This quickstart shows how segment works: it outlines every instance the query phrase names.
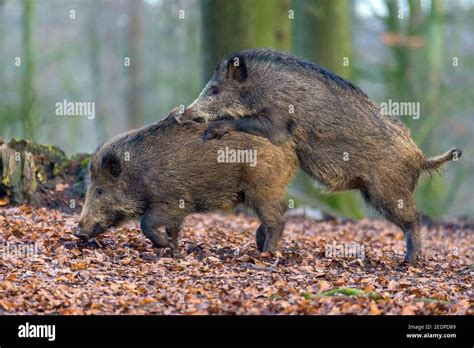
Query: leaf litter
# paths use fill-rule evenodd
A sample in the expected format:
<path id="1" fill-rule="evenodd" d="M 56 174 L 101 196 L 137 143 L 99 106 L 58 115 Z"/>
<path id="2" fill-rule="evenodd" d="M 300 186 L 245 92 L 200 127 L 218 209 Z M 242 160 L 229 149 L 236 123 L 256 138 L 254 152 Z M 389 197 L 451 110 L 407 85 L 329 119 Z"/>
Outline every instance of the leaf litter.
<path id="1" fill-rule="evenodd" d="M 155 249 L 140 231 L 137 223 L 129 223 L 85 243 L 72 236 L 79 215 L 46 208 L 35 209 L 24 206 L 0 208 L 0 314 L 316 314 L 423 314 L 474 314 L 472 295 L 472 251 L 474 226 L 468 221 L 435 224 L 422 230 L 424 238 L 424 258 L 416 267 L 401 264 L 405 247 L 402 232 L 385 221 L 377 220 L 345 221 L 333 220 L 318 222 L 310 219 L 288 218 L 281 243 L 281 251 L 274 253 L 258 253 L 254 244 L 254 233 L 259 225 L 258 220 L 245 214 L 211 214 L 192 215 L 187 218 L 181 232 L 179 257 L 175 257 L 169 249 Z M 355 243 L 364 247 L 364 256 L 359 258 L 329 257 L 326 253 L 326 245 L 344 245 Z"/>

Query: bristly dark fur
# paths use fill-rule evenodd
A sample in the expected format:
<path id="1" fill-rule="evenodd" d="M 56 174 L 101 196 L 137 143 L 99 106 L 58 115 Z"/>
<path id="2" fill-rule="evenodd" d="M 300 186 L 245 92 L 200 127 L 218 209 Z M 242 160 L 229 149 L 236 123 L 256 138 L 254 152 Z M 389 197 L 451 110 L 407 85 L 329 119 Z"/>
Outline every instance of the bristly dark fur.
<path id="1" fill-rule="evenodd" d="M 178 246 L 178 234 L 182 221 L 190 213 L 231 209 L 241 202 L 257 211 L 262 224 L 257 233 L 257 248 L 261 251 L 276 250 L 284 225 L 283 213 L 281 207 L 286 189 L 297 168 L 297 158 L 293 145 L 289 143 L 281 147 L 276 146 L 266 139 L 242 133 L 234 133 L 221 142 L 203 142 L 202 135 L 208 125 L 193 123 L 183 126 L 171 115 L 161 121 L 148 126 L 119 135 L 108 141 L 95 152 L 90 161 L 91 179 L 76 236 L 86 239 L 104 231 L 110 226 L 129 219 L 141 218 L 141 231 L 158 247 L 170 247 L 176 250 Z M 248 163 L 223 163 L 218 160 L 219 152 L 225 148 L 257 151 L 255 167 Z M 164 225 L 166 233 L 159 231 Z"/>
<path id="2" fill-rule="evenodd" d="M 279 69 L 297 72 L 301 72 L 305 73 L 310 72 L 315 74 L 325 79 L 329 83 L 337 86 L 341 88 L 350 90 L 367 98 L 369 97 L 358 87 L 349 81 L 343 78 L 331 71 L 315 63 L 283 52 L 272 49 L 264 49 L 256 48 L 235 53 L 227 57 L 230 59 L 235 56 L 238 56 L 244 59 L 247 64 L 253 65 L 254 68 L 259 69 L 258 65 L 265 66 L 270 64 Z"/>
<path id="3" fill-rule="evenodd" d="M 96 149 L 93 154 L 97 154 L 100 150 L 102 158 L 106 156 L 113 153 L 122 153 L 121 149 L 125 147 L 133 146 L 137 146 L 144 141 L 145 141 L 147 136 L 152 136 L 164 131 L 169 127 L 178 124 L 174 116 L 174 113 L 170 113 L 169 115 L 159 121 L 136 130 L 120 134 L 103 144 Z M 104 145 L 108 144 L 108 146 Z"/>
<path id="4" fill-rule="evenodd" d="M 229 56 L 219 63 L 214 75 L 200 95 L 187 109 L 182 119 L 193 119 L 193 115 L 197 114 L 210 124 L 204 135 L 205 140 L 225 139 L 225 134 L 234 130 L 257 135 L 270 139 L 275 145 L 282 145 L 289 141 L 294 142 L 301 168 L 307 173 L 333 191 L 358 189 L 367 202 L 404 231 L 407 242 L 406 262 L 415 262 L 421 255 L 420 221 L 413 196 L 420 174 L 424 171 L 434 171 L 448 161 L 460 156 L 460 151 L 454 150 L 441 156 L 427 158 L 414 142 L 407 127 L 399 120 L 382 113 L 379 105 L 370 99 L 358 87 L 325 68 L 287 53 L 269 49 L 249 49 Z M 222 120 L 223 116 L 230 117 L 230 120 Z"/>

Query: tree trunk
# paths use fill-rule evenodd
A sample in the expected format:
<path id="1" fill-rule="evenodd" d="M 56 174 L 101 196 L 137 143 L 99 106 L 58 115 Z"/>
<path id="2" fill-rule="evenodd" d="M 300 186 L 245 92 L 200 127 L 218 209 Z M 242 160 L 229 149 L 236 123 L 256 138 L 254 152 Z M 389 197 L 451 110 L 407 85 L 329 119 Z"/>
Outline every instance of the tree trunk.
<path id="1" fill-rule="evenodd" d="M 202 43 L 203 70 L 202 79 L 205 84 L 212 76 L 217 63 L 224 57 L 237 51 L 254 47 L 256 47 L 255 20 L 254 0 L 225 1 L 217 0 L 201 0 Z"/>
<path id="2" fill-rule="evenodd" d="M 33 54 L 34 54 L 32 34 L 32 28 L 34 5 L 33 0 L 23 0 L 22 26 L 23 28 L 22 38 L 23 56 L 21 57 L 22 83 L 21 117 L 24 136 L 28 139 L 34 139 L 35 120 L 34 109 L 34 83 L 33 79 L 35 71 Z"/>
<path id="3" fill-rule="evenodd" d="M 4 50 L 4 7 L 3 9 L 4 4 L 4 0 L 0 0 L 0 88 L 3 88 L 4 80 L 4 67 L 6 66 Z"/>
<path id="4" fill-rule="evenodd" d="M 107 138 L 106 119 L 103 114 L 101 104 L 102 106 L 102 97 L 101 93 L 102 89 L 101 49 L 100 25 L 102 10 L 102 1 L 94 1 L 92 5 L 90 5 L 90 9 L 88 21 L 89 39 L 89 55 L 91 79 L 91 91 L 92 99 L 96 104 L 96 108 L 97 110 L 95 119 L 98 144 L 101 143 Z"/>
<path id="5" fill-rule="evenodd" d="M 425 56 L 427 57 L 429 74 L 428 93 L 429 110 L 430 114 L 436 112 L 441 88 L 442 59 L 443 57 L 443 10 L 443 1 L 439 0 L 432 0 L 431 8 L 431 12 L 429 20 L 428 33 L 428 39 Z"/>
<path id="6" fill-rule="evenodd" d="M 237 51 L 255 47 L 272 48 L 289 51 L 291 46 L 291 27 L 292 21 L 289 17 L 290 0 L 241 0 L 235 1 L 201 0 L 202 49 L 203 65 L 202 80 L 205 84 L 211 77 L 218 62 L 224 57 Z"/>
<path id="7" fill-rule="evenodd" d="M 129 11 L 128 38 L 129 49 L 130 65 L 128 68 L 129 77 L 128 94 L 128 116 L 130 128 L 137 128 L 141 126 L 142 107 L 143 103 L 141 99 L 142 94 L 141 89 L 140 69 L 141 65 L 140 60 L 140 45 L 142 33 L 141 30 L 141 1 L 136 0 L 132 1 L 129 1 L 130 7 Z"/>
<path id="8" fill-rule="evenodd" d="M 291 19 L 289 18 L 290 0 L 275 0 L 271 1 L 267 0 L 255 0 L 255 5 L 254 5 L 256 17 L 255 19 L 256 41 L 256 47 L 273 48 L 285 51 L 289 51 L 291 47 Z"/>
<path id="9" fill-rule="evenodd" d="M 343 77 L 350 78 L 351 34 L 349 29 L 350 19 L 350 6 L 348 0 L 339 0 L 335 1 L 327 0 L 314 1 L 298 0 L 294 0 L 295 17 L 294 34 L 294 50 L 296 54 L 318 63 L 328 68 Z"/>

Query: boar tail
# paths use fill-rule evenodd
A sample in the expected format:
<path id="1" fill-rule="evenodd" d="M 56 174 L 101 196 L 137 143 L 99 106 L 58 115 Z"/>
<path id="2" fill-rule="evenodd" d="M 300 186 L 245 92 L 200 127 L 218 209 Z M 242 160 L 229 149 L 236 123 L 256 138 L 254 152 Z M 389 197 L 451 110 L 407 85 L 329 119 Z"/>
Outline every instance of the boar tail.
<path id="1" fill-rule="evenodd" d="M 462 153 L 462 151 L 458 149 L 454 148 L 440 155 L 428 158 L 424 163 L 422 169 L 425 170 L 438 170 L 441 166 L 447 162 L 452 160 L 456 160 L 461 157 Z"/>

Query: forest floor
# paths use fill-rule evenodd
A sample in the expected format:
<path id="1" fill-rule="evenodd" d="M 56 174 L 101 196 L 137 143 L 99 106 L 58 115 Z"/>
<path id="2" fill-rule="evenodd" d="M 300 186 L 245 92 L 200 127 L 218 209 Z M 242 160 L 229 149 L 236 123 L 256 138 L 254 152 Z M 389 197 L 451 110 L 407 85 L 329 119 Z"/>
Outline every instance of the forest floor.
<path id="1" fill-rule="evenodd" d="M 400 264 L 406 247 L 400 230 L 384 221 L 366 219 L 358 222 L 331 220 L 322 222 L 296 217 L 288 219 L 281 244 L 282 252 L 258 254 L 254 242 L 254 232 L 259 224 L 257 219 L 243 214 L 217 214 L 193 215 L 187 218 L 180 239 L 181 257 L 173 258 L 169 250 L 155 250 L 140 231 L 136 223 L 130 223 L 86 243 L 80 242 L 71 234 L 77 225 L 78 215 L 45 208 L 35 209 L 28 206 L 0 208 L 0 314 L 380 314 L 474 314 L 472 306 L 472 247 L 474 240 L 474 225 L 466 221 L 435 224 L 422 230 L 424 238 L 424 259 L 416 267 Z"/>

